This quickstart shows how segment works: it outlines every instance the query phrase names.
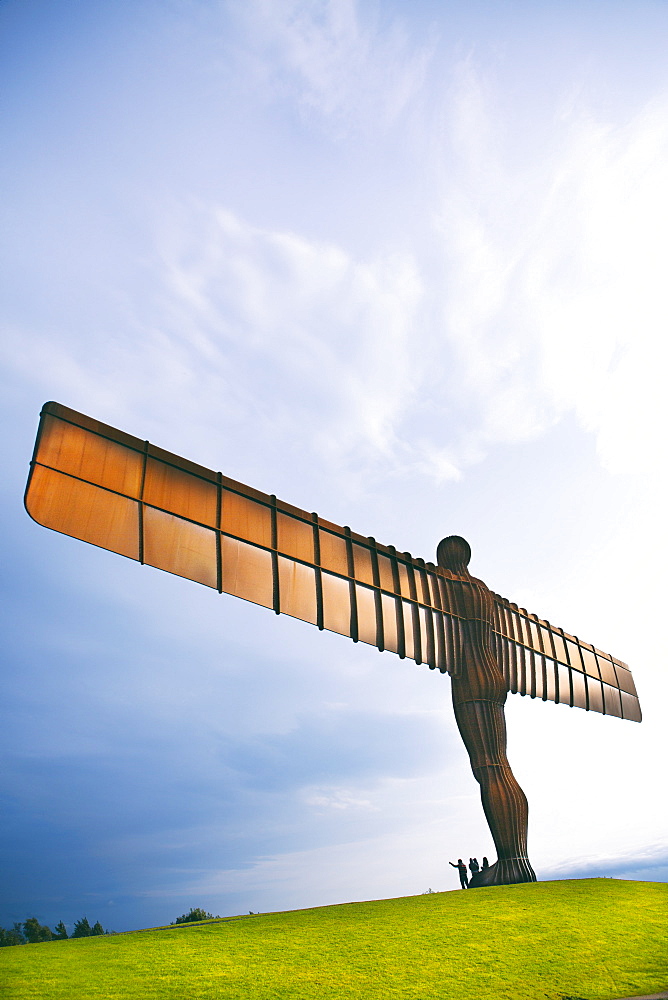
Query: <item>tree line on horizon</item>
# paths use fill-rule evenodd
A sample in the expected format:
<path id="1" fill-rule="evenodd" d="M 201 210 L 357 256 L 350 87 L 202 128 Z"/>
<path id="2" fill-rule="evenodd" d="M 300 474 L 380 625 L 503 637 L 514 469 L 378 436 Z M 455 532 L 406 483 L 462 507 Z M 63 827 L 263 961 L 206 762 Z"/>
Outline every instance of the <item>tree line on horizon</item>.
<path id="1" fill-rule="evenodd" d="M 11 929 L 0 928 L 0 947 L 67 939 L 102 935 L 111 933 L 103 928 L 98 920 L 92 927 L 85 916 L 75 922 L 72 934 L 68 934 L 66 926 L 61 919 L 53 931 L 47 925 L 41 925 L 36 917 L 31 917 L 22 923 L 16 921 Z"/>
<path id="2" fill-rule="evenodd" d="M 48 926 L 40 924 L 36 917 L 31 917 L 22 923 L 16 921 L 11 929 L 0 928 L 0 947 L 3 947 L 34 943 L 102 935 L 115 933 L 104 929 L 98 920 L 92 927 L 85 916 L 74 923 L 74 930 L 70 936 L 62 919 L 52 931 Z M 199 907 L 192 907 L 189 912 L 176 918 L 174 925 L 209 919 L 221 919 Z"/>

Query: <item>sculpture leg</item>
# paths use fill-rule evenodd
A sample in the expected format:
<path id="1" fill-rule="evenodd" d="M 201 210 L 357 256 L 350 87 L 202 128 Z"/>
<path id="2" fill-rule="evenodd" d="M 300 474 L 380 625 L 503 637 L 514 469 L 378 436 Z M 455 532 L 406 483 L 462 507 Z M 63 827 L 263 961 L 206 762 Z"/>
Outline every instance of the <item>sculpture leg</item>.
<path id="1" fill-rule="evenodd" d="M 498 862 L 473 876 L 470 881 L 470 887 L 537 881 L 527 855 L 528 803 L 509 766 L 506 755 L 506 731 L 503 705 L 487 701 L 469 701 L 454 705 L 457 723 L 470 757 L 473 773 L 480 785 L 483 808 L 497 850 Z"/>

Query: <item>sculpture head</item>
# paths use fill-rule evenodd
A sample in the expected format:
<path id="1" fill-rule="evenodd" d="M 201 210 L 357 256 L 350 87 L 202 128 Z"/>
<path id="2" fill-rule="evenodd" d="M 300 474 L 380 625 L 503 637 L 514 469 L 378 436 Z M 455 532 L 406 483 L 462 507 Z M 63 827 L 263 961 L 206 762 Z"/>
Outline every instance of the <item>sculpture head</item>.
<path id="1" fill-rule="evenodd" d="M 460 536 L 453 535 L 447 537 L 440 542 L 437 549 L 437 559 L 438 565 L 442 566 L 456 573 L 465 571 L 471 557 L 471 550 L 467 541 Z"/>

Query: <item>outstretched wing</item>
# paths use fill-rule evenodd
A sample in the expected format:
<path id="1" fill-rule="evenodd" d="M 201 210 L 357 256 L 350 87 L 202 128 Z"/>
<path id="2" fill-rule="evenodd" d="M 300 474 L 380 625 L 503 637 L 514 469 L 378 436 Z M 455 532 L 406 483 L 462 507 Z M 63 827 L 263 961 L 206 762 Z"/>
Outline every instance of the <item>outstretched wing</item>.
<path id="1" fill-rule="evenodd" d="M 461 594 L 448 571 L 351 531 L 163 450 L 52 401 L 43 406 L 25 499 L 27 512 L 42 525 L 166 571 L 377 647 L 452 674 L 458 667 L 465 613 Z M 619 663 L 497 597 L 496 646 L 509 689 L 629 718 L 641 718 L 630 672 Z M 576 650 L 582 658 L 582 667 L 576 666 Z"/>
<path id="2" fill-rule="evenodd" d="M 51 401 L 43 407 L 25 500 L 27 512 L 42 525 L 166 571 L 369 644 L 398 653 L 443 671 L 458 661 L 453 651 L 459 640 L 458 604 L 451 583 L 435 566 L 290 505 Z"/>
<path id="3" fill-rule="evenodd" d="M 495 595 L 495 641 L 497 657 L 510 691 L 639 722 L 642 716 L 633 678 L 626 664 L 539 618 L 498 595 Z"/>

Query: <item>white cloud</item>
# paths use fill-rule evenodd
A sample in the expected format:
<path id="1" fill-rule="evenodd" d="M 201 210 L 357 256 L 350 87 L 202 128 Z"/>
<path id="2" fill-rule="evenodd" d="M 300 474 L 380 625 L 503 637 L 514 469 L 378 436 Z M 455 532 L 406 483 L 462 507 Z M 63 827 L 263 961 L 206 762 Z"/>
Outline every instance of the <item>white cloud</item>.
<path id="1" fill-rule="evenodd" d="M 321 812 L 326 812 L 331 809 L 340 811 L 354 809 L 376 809 L 368 798 L 361 798 L 349 789 L 329 787 L 316 787 L 304 791 L 304 800 L 306 804 Z"/>
<path id="2" fill-rule="evenodd" d="M 218 392 L 197 390 L 189 402 L 200 408 L 205 400 L 219 413 L 224 407 L 233 419 L 242 420 L 263 437 L 291 436 L 302 448 L 340 466 L 357 453 L 372 461 L 391 457 L 398 447 L 397 427 L 416 390 L 418 375 L 411 351 L 422 288 L 413 260 L 405 255 L 380 253 L 369 260 L 357 260 L 335 244 L 314 242 L 289 232 L 277 232 L 254 227 L 225 210 L 197 206 L 185 214 L 163 240 L 163 270 L 166 286 L 163 308 L 163 335 L 174 345 L 185 343 L 192 363 L 205 379 L 218 381 Z"/>
<path id="3" fill-rule="evenodd" d="M 650 470 L 665 442 L 668 305 L 664 290 L 668 259 L 668 195 L 665 184 L 668 156 L 668 94 L 657 98 L 629 122 L 606 124 L 594 121 L 581 106 L 562 116 L 559 144 L 542 157 L 536 149 L 528 174 L 518 177 L 511 167 L 517 163 L 511 147 L 521 123 L 493 127 L 491 101 L 469 64 L 460 77 L 452 129 L 452 146 L 459 158 L 454 173 L 449 162 L 440 226 L 449 265 L 450 293 L 444 305 L 444 322 L 462 364 L 465 384 L 480 408 L 479 420 L 471 435 L 481 443 L 534 437 L 568 412 L 576 415 L 582 427 L 596 436 L 600 460 L 611 471 Z"/>
<path id="4" fill-rule="evenodd" d="M 314 116 L 331 132 L 384 130 L 398 119 L 421 91 L 432 50 L 428 45 L 418 48 L 410 44 L 400 21 L 381 24 L 381 9 L 374 18 L 368 7 L 353 0 L 290 0 L 277 4 L 269 0 L 255 0 L 244 7 L 248 43 L 257 53 L 256 73 L 270 77 L 263 82 L 267 90 L 282 94 L 290 92 L 305 115 Z"/>

